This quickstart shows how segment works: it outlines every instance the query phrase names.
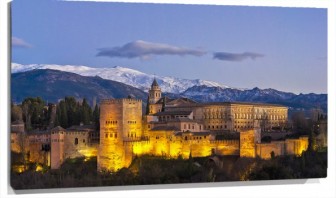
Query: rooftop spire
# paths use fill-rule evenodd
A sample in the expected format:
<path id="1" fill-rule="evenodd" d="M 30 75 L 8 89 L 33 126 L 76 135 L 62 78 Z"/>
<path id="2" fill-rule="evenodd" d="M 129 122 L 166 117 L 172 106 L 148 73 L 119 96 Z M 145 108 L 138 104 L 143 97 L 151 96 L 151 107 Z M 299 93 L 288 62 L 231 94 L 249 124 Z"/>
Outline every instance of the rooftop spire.
<path id="1" fill-rule="evenodd" d="M 157 82 L 155 76 L 153 82 L 151 86 L 153 87 L 154 86 L 159 86 Z"/>

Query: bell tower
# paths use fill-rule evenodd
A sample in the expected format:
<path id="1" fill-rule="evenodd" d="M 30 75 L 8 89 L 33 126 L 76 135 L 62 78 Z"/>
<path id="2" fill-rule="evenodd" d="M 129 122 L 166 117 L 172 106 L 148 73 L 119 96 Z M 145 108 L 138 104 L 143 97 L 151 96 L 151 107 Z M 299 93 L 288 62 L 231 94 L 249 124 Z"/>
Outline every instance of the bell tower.
<path id="1" fill-rule="evenodd" d="M 161 97 L 161 90 L 155 78 L 154 78 L 153 82 L 149 91 L 149 104 L 155 104 Z"/>

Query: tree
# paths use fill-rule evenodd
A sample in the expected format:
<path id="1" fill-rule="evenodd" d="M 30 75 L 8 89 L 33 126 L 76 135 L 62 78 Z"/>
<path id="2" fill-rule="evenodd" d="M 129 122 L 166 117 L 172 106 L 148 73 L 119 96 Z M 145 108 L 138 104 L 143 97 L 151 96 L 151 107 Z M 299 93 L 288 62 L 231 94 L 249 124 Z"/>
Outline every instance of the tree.
<path id="1" fill-rule="evenodd" d="M 58 120 L 60 124 L 61 127 L 66 128 L 68 127 L 68 122 L 67 111 L 66 106 L 64 101 L 62 100 L 59 104 L 57 110 Z"/>
<path id="2" fill-rule="evenodd" d="M 146 110 L 146 115 L 149 115 L 150 111 L 150 106 L 149 99 L 149 95 L 147 99 Z"/>
<path id="3" fill-rule="evenodd" d="M 56 116 L 54 124 L 54 127 L 60 126 L 60 124 L 57 116 Z"/>
<path id="4" fill-rule="evenodd" d="M 85 124 L 90 124 L 90 122 L 92 119 L 92 110 L 90 106 L 88 104 L 85 98 L 84 98 L 82 103 L 81 110 L 81 122 L 83 122 Z"/>
<path id="5" fill-rule="evenodd" d="M 270 154 L 271 155 L 271 159 L 274 159 L 275 158 L 275 154 L 273 150 Z"/>
<path id="6" fill-rule="evenodd" d="M 160 111 L 165 111 L 166 101 L 166 97 L 163 98 L 162 110 Z"/>
<path id="7" fill-rule="evenodd" d="M 95 124 L 97 130 L 99 130 L 100 125 L 99 121 L 101 120 L 99 120 L 100 116 L 100 111 L 98 106 L 96 103 L 93 113 L 93 121 Z"/>
<path id="8" fill-rule="evenodd" d="M 79 114 L 79 106 L 75 98 L 73 97 L 65 97 L 64 102 L 65 102 L 67 118 L 68 118 L 67 123 L 68 126 L 77 125 L 79 124 L 80 120 L 78 116 Z"/>
<path id="9" fill-rule="evenodd" d="M 22 108 L 19 106 L 12 103 L 11 106 L 11 122 L 19 120 L 22 120 Z"/>
<path id="10" fill-rule="evenodd" d="M 27 154 L 28 156 L 27 150 L 28 144 L 28 140 L 27 136 L 25 132 L 21 133 L 18 133 L 17 135 L 19 147 L 19 151 L 21 155 L 21 160 L 23 164 L 25 169 L 26 169 L 27 165 Z"/>
<path id="11" fill-rule="evenodd" d="M 48 119 L 46 116 L 45 102 L 39 97 L 33 98 L 29 97 L 31 98 L 26 98 L 22 103 L 23 119 L 26 125 L 26 128 L 28 131 L 34 129 L 44 129 L 48 126 L 45 124 Z"/>
<path id="12" fill-rule="evenodd" d="M 309 138 L 309 142 L 308 149 L 310 151 L 316 151 L 317 149 L 316 136 L 313 130 L 310 130 Z"/>
<path id="13" fill-rule="evenodd" d="M 57 120 L 61 127 L 65 128 L 69 127 L 73 125 L 78 125 L 81 123 L 85 124 L 89 124 L 93 121 L 99 128 L 99 108 L 96 104 L 94 115 L 91 108 L 84 97 L 82 103 L 78 102 L 74 97 L 65 97 L 65 99 L 59 102 L 57 106 L 56 115 Z"/>
<path id="14" fill-rule="evenodd" d="M 307 120 L 303 111 L 300 111 L 298 112 L 293 113 L 292 117 L 293 127 L 295 131 L 301 134 L 306 134 L 308 135 L 312 127 L 312 124 L 308 119 Z"/>

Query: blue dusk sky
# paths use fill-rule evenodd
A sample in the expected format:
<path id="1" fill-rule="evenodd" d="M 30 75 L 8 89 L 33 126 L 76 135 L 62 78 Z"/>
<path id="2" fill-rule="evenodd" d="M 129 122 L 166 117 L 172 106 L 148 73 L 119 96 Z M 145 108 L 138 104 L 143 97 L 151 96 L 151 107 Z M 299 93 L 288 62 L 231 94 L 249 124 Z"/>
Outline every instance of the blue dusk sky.
<path id="1" fill-rule="evenodd" d="M 164 76 L 172 76 L 189 79 L 199 79 L 215 81 L 232 87 L 243 88 L 273 88 L 278 90 L 299 93 L 327 93 L 327 9 L 236 6 L 190 5 L 86 2 L 75 2 L 40 0 L 13 0 L 12 5 L 12 62 L 23 64 L 42 64 L 83 65 L 93 67 L 112 67 L 117 65 L 132 68 L 146 73 Z"/>

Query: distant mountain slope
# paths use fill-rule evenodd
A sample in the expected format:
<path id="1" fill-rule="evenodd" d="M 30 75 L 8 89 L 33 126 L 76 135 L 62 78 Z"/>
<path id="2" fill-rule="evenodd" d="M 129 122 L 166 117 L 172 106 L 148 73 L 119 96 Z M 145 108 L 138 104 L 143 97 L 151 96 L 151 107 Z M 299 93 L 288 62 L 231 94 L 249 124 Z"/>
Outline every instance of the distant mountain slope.
<path id="1" fill-rule="evenodd" d="M 97 76 L 93 77 L 83 76 L 73 73 L 47 69 L 40 70 L 32 70 L 24 72 L 12 74 L 11 85 L 12 100 L 15 102 L 20 102 L 25 98 L 29 96 L 39 96 L 48 101 L 54 102 L 67 96 L 73 96 L 77 98 L 85 98 L 91 102 L 95 96 L 98 102 L 104 98 L 125 98 L 132 94 L 137 98 L 142 99 L 145 104 L 148 94 L 140 89 L 115 81 L 103 79 Z M 164 93 L 172 98 L 183 97 L 190 98 L 199 102 L 239 101 L 246 102 L 256 102 L 277 104 L 281 104 L 290 107 L 290 110 L 295 109 L 299 109 L 308 110 L 312 108 L 320 108 L 327 113 L 327 94 L 296 94 L 278 91 L 274 89 L 263 89 L 255 88 L 248 90 L 243 90 L 230 88 L 210 87 L 204 85 L 202 86 L 194 86 L 185 90 L 182 94 L 170 93 Z"/>
<path id="2" fill-rule="evenodd" d="M 248 90 L 243 90 L 228 88 L 223 89 L 223 88 L 217 87 L 195 86 L 188 89 L 181 94 L 181 96 L 191 98 L 197 101 L 206 101 L 210 102 L 227 101 L 257 102 L 267 103 L 280 104 L 293 108 L 298 109 L 303 109 L 307 110 L 313 108 L 320 108 L 327 112 L 327 94 L 316 94 L 312 93 L 308 94 L 296 94 L 287 92 L 283 92 L 273 89 L 263 89 L 255 88 Z"/>
<path id="3" fill-rule="evenodd" d="M 12 73 L 22 72 L 37 69 L 51 69 L 69 72 L 75 73 L 84 76 L 99 76 L 104 79 L 111 80 L 123 83 L 140 89 L 147 92 L 150 86 L 153 81 L 154 76 L 136 70 L 118 66 L 113 67 L 109 68 L 96 68 L 84 66 L 62 65 L 33 64 L 29 65 L 23 65 L 15 63 L 12 63 Z M 194 86 L 199 86 L 204 85 L 210 87 L 215 87 L 228 88 L 228 86 L 215 82 L 197 79 L 196 80 L 182 79 L 174 77 L 155 76 L 163 92 L 177 93 L 181 93 L 187 89 Z"/>
<path id="4" fill-rule="evenodd" d="M 25 98 L 29 96 L 35 97 L 39 96 L 50 102 L 55 102 L 67 96 L 73 96 L 77 98 L 85 98 L 92 103 L 94 97 L 97 97 L 97 103 L 100 99 L 109 98 L 126 98 L 131 94 L 140 99 L 145 101 L 147 98 L 147 94 L 141 90 L 122 83 L 103 79 L 99 77 L 87 77 L 72 73 L 59 71 L 57 70 L 43 69 L 45 70 L 35 70 L 19 73 L 15 73 L 11 75 L 11 97 L 13 101 L 20 102 Z"/>

